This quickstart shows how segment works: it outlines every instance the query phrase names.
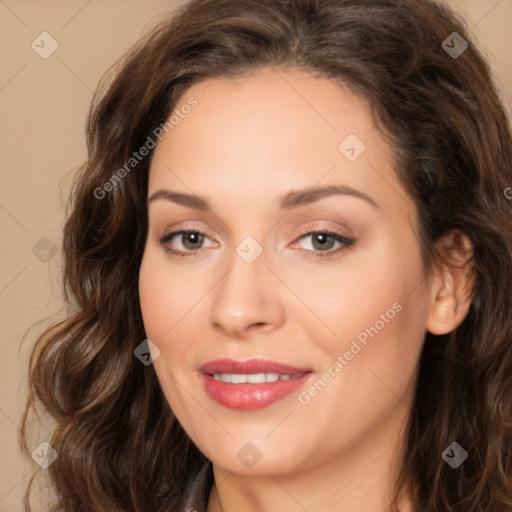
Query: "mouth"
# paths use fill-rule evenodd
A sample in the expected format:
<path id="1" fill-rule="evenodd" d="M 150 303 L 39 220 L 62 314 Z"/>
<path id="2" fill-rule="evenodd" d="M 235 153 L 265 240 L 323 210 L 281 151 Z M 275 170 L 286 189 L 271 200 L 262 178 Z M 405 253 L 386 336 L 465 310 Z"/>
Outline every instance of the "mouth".
<path id="1" fill-rule="evenodd" d="M 244 361 L 237 361 L 224 359 L 208 362 L 200 368 L 200 376 L 206 391 L 211 398 L 221 405 L 228 408 L 248 411 L 260 409 L 286 397 L 301 388 L 310 377 L 312 373 L 312 369 L 295 367 L 267 360 L 255 359 Z"/>

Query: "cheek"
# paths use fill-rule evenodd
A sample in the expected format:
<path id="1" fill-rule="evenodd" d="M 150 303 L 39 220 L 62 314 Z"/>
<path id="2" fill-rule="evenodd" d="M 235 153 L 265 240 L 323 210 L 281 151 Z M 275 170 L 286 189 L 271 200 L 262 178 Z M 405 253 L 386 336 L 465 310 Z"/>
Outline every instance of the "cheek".
<path id="1" fill-rule="evenodd" d="M 139 274 L 139 297 L 141 310 L 146 334 L 149 339 L 158 339 L 171 327 L 166 320 L 165 311 L 173 311 L 169 307 L 172 300 L 168 293 L 164 293 L 165 287 L 164 281 L 162 273 L 157 265 L 152 264 L 151 258 L 145 255 L 142 262 Z"/>
<path id="2" fill-rule="evenodd" d="M 168 403 L 176 416 L 188 423 L 187 397 L 183 395 L 182 389 L 178 383 L 184 381 L 181 370 L 187 366 L 186 360 L 190 355 L 187 343 L 174 343 L 173 340 L 183 340 L 184 333 L 183 329 L 185 322 L 179 322 L 191 307 L 188 303 L 186 296 L 191 294 L 190 287 L 186 287 L 181 290 L 179 284 L 179 276 L 172 275 L 156 251 L 150 249 L 144 254 L 139 273 L 139 297 L 144 326 L 147 338 L 157 345 L 160 351 L 159 357 L 154 360 L 153 367 Z"/>
<path id="3" fill-rule="evenodd" d="M 399 234 L 383 233 L 381 237 L 373 236 L 371 243 L 349 252 L 336 264 L 320 265 L 303 270 L 280 268 L 284 281 L 291 284 L 292 291 L 303 301 L 290 301 L 288 306 L 293 308 L 293 320 L 308 331 L 308 339 L 319 340 L 326 354 L 333 354 L 337 351 L 349 349 L 350 342 L 360 334 L 362 339 L 369 336 L 366 330 L 376 326 L 378 331 L 389 331 L 390 324 L 397 325 L 405 315 L 396 311 L 403 308 L 405 299 L 422 283 L 421 261 L 418 249 L 412 244 L 402 251 L 405 242 Z M 401 239 L 401 243 L 395 242 Z"/>
<path id="4" fill-rule="evenodd" d="M 191 367 L 193 354 L 191 347 L 191 340 L 199 338 L 193 330 L 197 323 L 197 316 L 201 311 L 197 304 L 205 291 L 201 288 L 205 286 L 204 279 L 198 279 L 198 283 L 191 283 L 190 277 L 176 269 L 172 270 L 166 260 L 166 254 L 160 254 L 159 249 L 149 248 L 143 258 L 139 273 L 139 295 L 141 311 L 146 335 L 150 340 L 158 346 L 161 356 L 155 360 L 154 367 L 162 383 L 168 380 L 167 372 L 171 372 L 179 379 L 185 370 Z"/>
<path id="5" fill-rule="evenodd" d="M 151 340 L 151 335 L 157 340 L 164 340 L 171 337 L 171 332 L 177 324 L 187 313 L 197 301 L 197 296 L 200 291 L 195 289 L 179 271 L 171 272 L 165 254 L 160 254 L 157 248 L 148 248 L 141 263 L 139 275 L 139 293 L 140 305 L 146 333 Z"/>
<path id="6" fill-rule="evenodd" d="M 336 376 L 326 390 L 313 406 L 317 415 L 327 421 L 330 413 L 325 403 L 343 399 L 344 407 L 362 420 L 361 414 L 370 416 L 381 414 L 396 402 L 396 398 L 411 391 L 425 333 L 425 327 L 428 310 L 427 291 L 424 286 L 420 254 L 414 246 L 409 250 L 404 250 L 389 241 L 373 246 L 371 251 L 360 251 L 354 260 L 347 263 L 346 271 L 341 270 L 337 276 L 323 281 L 326 296 L 336 297 L 335 301 L 322 300 L 317 291 L 309 296 L 322 314 L 325 322 L 336 334 L 320 338 L 319 347 L 323 356 L 323 371 L 331 368 Z M 375 404 L 374 410 L 361 409 L 361 403 Z M 339 355 L 342 363 L 332 369 L 336 362 L 340 363 Z"/>

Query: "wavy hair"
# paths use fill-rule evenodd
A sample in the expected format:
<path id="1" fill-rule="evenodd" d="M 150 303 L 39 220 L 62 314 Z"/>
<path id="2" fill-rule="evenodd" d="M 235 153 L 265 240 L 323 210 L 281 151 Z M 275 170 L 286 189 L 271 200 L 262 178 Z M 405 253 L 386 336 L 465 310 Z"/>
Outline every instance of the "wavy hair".
<path id="1" fill-rule="evenodd" d="M 426 333 L 415 397 L 403 447 L 397 491 L 410 484 L 415 512 L 512 512 L 512 201 L 505 196 L 512 185 L 512 139 L 510 125 L 487 63 L 463 23 L 446 5 L 428 0 L 192 0 L 164 19 L 133 47 L 102 80 L 91 105 L 87 128 L 88 159 L 76 176 L 63 233 L 64 296 L 69 308 L 68 318 L 47 329 L 36 341 L 29 364 L 30 391 L 20 428 L 20 443 L 25 453 L 30 453 L 27 418 L 40 404 L 53 418 L 56 425 L 49 442 L 60 455 L 47 470 L 57 499 L 52 510 L 62 512 L 158 512 L 183 510 L 191 498 L 205 509 L 212 473 L 210 463 L 186 435 L 167 403 L 152 367 L 142 365 L 133 352 L 145 337 L 138 296 L 138 274 L 147 234 L 147 186 L 152 152 L 104 194 L 97 192 L 133 155 L 183 100 L 190 85 L 204 80 L 245 75 L 258 68 L 299 69 L 335 81 L 369 101 L 376 122 L 394 151 L 397 175 L 418 209 L 420 246 L 427 271 L 440 262 L 457 265 L 452 251 L 438 252 L 436 242 L 448 232 L 467 234 L 474 248 L 469 260 L 475 275 L 474 297 L 467 315 L 457 329 L 441 337 Z M 443 461 L 440 454 L 455 440 L 470 454 L 456 471 Z M 454 46 L 455 31 L 470 44 L 458 58 L 446 52 L 443 40 Z M 29 511 L 31 480 L 25 495 L 25 510 Z M 201 475 L 204 485 L 196 485 Z"/>

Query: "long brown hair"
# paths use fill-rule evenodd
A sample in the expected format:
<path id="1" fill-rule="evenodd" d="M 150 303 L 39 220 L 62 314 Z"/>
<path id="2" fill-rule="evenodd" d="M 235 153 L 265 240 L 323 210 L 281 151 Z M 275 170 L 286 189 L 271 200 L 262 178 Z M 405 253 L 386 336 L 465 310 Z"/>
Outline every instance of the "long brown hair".
<path id="1" fill-rule="evenodd" d="M 184 100 L 187 88 L 198 81 L 249 73 L 258 67 L 297 68 L 337 81 L 370 101 L 375 119 L 394 151 L 398 176 L 418 208 L 420 247 L 427 270 L 447 256 L 434 251 L 435 242 L 450 231 L 466 233 L 474 247 L 471 263 L 476 276 L 473 302 L 465 319 L 455 331 L 443 336 L 426 335 L 415 398 L 410 416 L 397 490 L 410 484 L 416 512 L 475 512 L 512 510 L 512 202 L 505 193 L 512 185 L 512 140 L 510 127 L 487 65 L 463 23 L 445 5 L 425 0 L 193 0 L 157 26 L 131 50 L 103 80 L 94 99 L 87 126 L 88 160 L 77 175 L 64 232 L 64 295 L 70 307 L 69 318 L 47 330 L 36 342 L 30 361 L 30 394 L 20 429 L 21 446 L 28 455 L 27 414 L 40 403 L 57 424 L 49 443 L 60 454 L 48 470 L 58 500 L 53 511 L 159 512 L 183 509 L 191 496 L 203 509 L 208 495 L 192 486 L 202 474 L 208 487 L 213 479 L 209 463 L 187 436 L 167 404 L 152 367 L 141 364 L 132 352 L 145 338 L 138 297 L 138 274 L 147 232 L 147 184 L 151 153 L 117 180 L 111 178 Z M 454 440 L 466 450 L 468 459 L 454 470 L 440 456 Z M 29 511 L 29 485 L 24 499 Z"/>

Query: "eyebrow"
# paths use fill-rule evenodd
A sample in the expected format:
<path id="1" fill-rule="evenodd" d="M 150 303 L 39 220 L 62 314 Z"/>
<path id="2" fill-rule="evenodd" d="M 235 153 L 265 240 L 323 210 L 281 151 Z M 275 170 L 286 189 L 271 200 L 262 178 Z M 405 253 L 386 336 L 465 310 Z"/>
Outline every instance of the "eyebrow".
<path id="1" fill-rule="evenodd" d="M 371 197 L 364 193 L 351 187 L 344 185 L 330 185 L 330 186 L 293 190 L 279 197 L 279 210 L 291 210 L 295 208 L 311 204 L 324 198 L 336 195 L 344 195 L 358 198 L 367 202 L 377 209 L 381 208 Z M 148 200 L 148 205 L 157 200 L 166 200 L 195 210 L 206 211 L 211 208 L 206 198 L 200 196 L 176 192 L 166 189 L 159 189 L 150 196 Z"/>

